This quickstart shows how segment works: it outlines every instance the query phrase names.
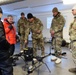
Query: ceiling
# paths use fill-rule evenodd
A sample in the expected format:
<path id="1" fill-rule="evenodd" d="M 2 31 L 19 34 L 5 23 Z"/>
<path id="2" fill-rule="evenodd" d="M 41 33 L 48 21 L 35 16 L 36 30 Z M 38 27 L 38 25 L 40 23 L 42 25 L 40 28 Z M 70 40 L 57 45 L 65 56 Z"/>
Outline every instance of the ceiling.
<path id="1" fill-rule="evenodd" d="M 13 3 L 21 1 L 24 1 L 22 0 L 0 0 L 0 5 L 3 5 Z"/>
<path id="2" fill-rule="evenodd" d="M 30 12 L 32 13 L 43 13 L 43 12 L 50 12 L 53 9 L 53 7 L 58 7 L 59 10 L 66 10 L 66 9 L 71 9 L 74 6 L 74 4 L 73 5 L 65 5 L 63 4 L 62 0 L 21 0 L 21 1 L 20 0 L 15 0 L 15 1 L 17 1 L 17 2 L 15 2 L 14 3 L 12 2 L 10 4 L 8 4 L 7 3 L 5 5 L 3 4 L 3 5 L 0 5 L 2 7 L 3 11 L 6 14 L 20 15 L 21 12 L 25 12 L 26 14 Z M 11 0 L 11 1 L 14 1 L 14 0 Z M 10 0 L 9 0 L 10 1 Z M 19 1 L 19 2 L 18 2 Z"/>

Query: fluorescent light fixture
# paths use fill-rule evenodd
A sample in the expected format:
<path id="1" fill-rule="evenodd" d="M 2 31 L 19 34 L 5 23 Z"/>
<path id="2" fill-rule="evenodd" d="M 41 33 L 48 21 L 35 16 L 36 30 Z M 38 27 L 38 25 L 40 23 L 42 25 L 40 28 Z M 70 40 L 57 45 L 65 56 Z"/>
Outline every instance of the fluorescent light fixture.
<path id="1" fill-rule="evenodd" d="M 0 0 L 0 5 L 10 4 L 13 3 L 23 1 L 25 0 Z"/>
<path id="2" fill-rule="evenodd" d="M 62 0 L 63 2 L 63 4 L 75 4 L 76 2 L 76 0 Z"/>

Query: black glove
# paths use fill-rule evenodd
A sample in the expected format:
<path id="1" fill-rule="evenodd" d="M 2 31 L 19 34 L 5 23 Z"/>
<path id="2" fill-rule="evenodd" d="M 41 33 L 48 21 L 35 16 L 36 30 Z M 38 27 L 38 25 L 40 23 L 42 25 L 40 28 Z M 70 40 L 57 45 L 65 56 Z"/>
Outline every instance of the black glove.
<path id="1" fill-rule="evenodd" d="M 18 32 L 18 35 L 21 36 L 20 32 Z"/>
<path id="2" fill-rule="evenodd" d="M 10 26 L 7 27 L 11 30 L 13 27 L 11 24 Z"/>
<path id="3" fill-rule="evenodd" d="M 20 40 L 18 35 L 17 34 L 16 36 L 17 44 Z"/>

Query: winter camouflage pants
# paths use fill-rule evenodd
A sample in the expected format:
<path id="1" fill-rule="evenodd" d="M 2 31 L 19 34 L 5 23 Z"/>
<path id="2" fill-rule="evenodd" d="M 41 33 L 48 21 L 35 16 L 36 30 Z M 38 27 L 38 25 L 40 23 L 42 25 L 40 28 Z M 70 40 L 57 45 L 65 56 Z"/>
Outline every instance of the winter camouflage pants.
<path id="1" fill-rule="evenodd" d="M 70 44 L 70 46 L 72 54 L 73 60 L 75 64 L 75 68 L 76 66 L 76 41 L 72 41 Z"/>
<path id="2" fill-rule="evenodd" d="M 33 47 L 33 56 L 37 56 L 37 48 L 38 46 L 41 50 L 41 55 L 44 54 L 44 42 L 43 38 L 39 38 L 41 39 L 32 39 Z"/>
<path id="3" fill-rule="evenodd" d="M 76 58 L 76 41 L 75 41 L 71 42 L 71 43 L 72 55 L 75 60 Z"/>
<path id="4" fill-rule="evenodd" d="M 24 41 L 25 43 L 25 35 L 21 35 L 20 38 L 20 49 L 22 52 L 23 48 L 27 47 L 27 45 L 25 45 Z"/>
<path id="5" fill-rule="evenodd" d="M 62 38 L 60 37 L 54 37 L 52 41 L 52 44 L 54 48 L 55 52 L 56 56 L 58 54 L 56 53 L 61 53 L 62 51 L 61 50 Z"/>

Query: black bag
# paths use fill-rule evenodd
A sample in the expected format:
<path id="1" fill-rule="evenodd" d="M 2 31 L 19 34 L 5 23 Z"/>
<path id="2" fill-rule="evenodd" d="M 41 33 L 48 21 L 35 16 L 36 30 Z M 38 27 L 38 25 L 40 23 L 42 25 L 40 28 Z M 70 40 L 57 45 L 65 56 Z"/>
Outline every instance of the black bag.
<path id="1" fill-rule="evenodd" d="M 62 40 L 62 46 L 61 44 L 62 47 L 66 46 L 66 41 L 64 40 Z"/>
<path id="2" fill-rule="evenodd" d="M 25 51 L 24 55 L 25 61 L 32 61 L 33 59 L 33 48 L 29 47 L 27 48 L 29 49 Z"/>

